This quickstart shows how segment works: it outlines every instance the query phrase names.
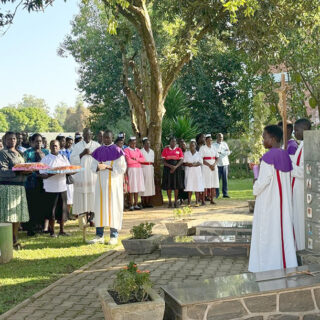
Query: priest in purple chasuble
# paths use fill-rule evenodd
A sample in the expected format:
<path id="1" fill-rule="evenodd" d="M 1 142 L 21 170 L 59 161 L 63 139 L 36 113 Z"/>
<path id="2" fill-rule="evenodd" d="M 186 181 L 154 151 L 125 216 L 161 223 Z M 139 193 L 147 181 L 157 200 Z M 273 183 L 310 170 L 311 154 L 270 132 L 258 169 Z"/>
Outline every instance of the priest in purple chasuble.
<path id="1" fill-rule="evenodd" d="M 89 243 L 104 243 L 104 227 L 110 227 L 110 244 L 117 244 L 118 230 L 122 228 L 123 208 L 124 203 L 123 196 L 123 177 L 127 167 L 123 151 L 116 145 L 112 143 L 113 135 L 111 131 L 105 131 L 103 137 L 103 145 L 95 150 L 92 154 L 93 160 L 91 170 L 96 173 L 97 177 L 95 188 L 95 200 L 94 209 L 95 215 L 94 220 L 96 228 L 96 238 Z"/>

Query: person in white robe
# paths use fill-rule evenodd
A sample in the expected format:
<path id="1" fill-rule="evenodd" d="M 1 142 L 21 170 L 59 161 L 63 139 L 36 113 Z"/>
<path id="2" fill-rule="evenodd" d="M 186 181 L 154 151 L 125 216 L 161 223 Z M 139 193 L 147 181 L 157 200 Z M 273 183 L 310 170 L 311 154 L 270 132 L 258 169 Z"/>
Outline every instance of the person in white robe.
<path id="1" fill-rule="evenodd" d="M 96 228 L 96 236 L 93 240 L 89 241 L 90 244 L 97 243 L 104 243 L 104 227 L 110 227 L 110 239 L 109 244 L 113 245 L 117 244 L 118 232 L 122 226 L 124 200 L 123 196 L 123 179 L 127 166 L 123 150 L 116 145 L 112 143 L 113 135 L 110 130 L 104 132 L 103 139 L 104 144 L 93 152 L 91 170 L 97 176 L 95 188 L 95 194 L 94 211 L 95 213 L 94 220 Z"/>
<path id="2" fill-rule="evenodd" d="M 219 180 L 217 164 L 218 159 L 218 155 L 217 151 L 212 144 L 212 139 L 211 134 L 206 134 L 206 145 L 202 146 L 199 151 L 201 156 L 203 160 L 202 170 L 202 174 L 203 178 L 205 191 L 209 198 L 211 204 L 215 204 L 214 200 L 216 196 L 216 188 L 219 188 Z"/>
<path id="3" fill-rule="evenodd" d="M 260 170 L 258 178 L 255 182 L 253 188 L 253 193 L 256 197 L 254 213 L 249 265 L 249 272 L 257 272 L 289 268 L 297 266 L 297 262 L 293 231 L 292 214 L 292 201 L 290 177 L 292 166 L 291 160 L 286 150 L 281 149 L 282 130 L 279 126 L 271 125 L 266 127 L 263 134 L 264 144 L 265 148 L 270 149 L 261 159 Z"/>
<path id="4" fill-rule="evenodd" d="M 145 189 L 145 191 L 140 193 L 142 205 L 145 208 L 152 208 L 151 199 L 155 194 L 154 170 L 154 152 L 150 147 L 150 142 L 148 138 L 144 136 L 143 141 L 143 147 L 141 150 L 142 155 L 144 156 L 145 162 L 142 162 L 141 165 L 143 173 Z"/>
<path id="5" fill-rule="evenodd" d="M 98 142 L 92 140 L 92 135 L 91 129 L 85 128 L 83 132 L 83 140 L 74 145 L 73 150 L 70 157 L 72 165 L 79 165 L 83 168 L 80 172 L 73 176 L 74 184 L 73 215 L 79 215 L 93 213 L 94 211 L 94 192 L 95 188 L 96 176 L 91 170 L 93 159 L 90 155 L 100 146 Z"/>
<path id="6" fill-rule="evenodd" d="M 296 139 L 301 141 L 299 146 L 294 156 L 292 161 L 293 165 L 292 178 L 292 193 L 293 215 L 293 222 L 296 247 L 297 250 L 305 250 L 305 228 L 304 201 L 304 164 L 303 141 L 303 134 L 305 130 L 311 130 L 311 122 L 307 119 L 300 119 L 295 122 L 294 129 Z"/>
<path id="7" fill-rule="evenodd" d="M 188 192 L 188 206 L 191 202 L 192 193 L 195 192 L 196 198 L 196 206 L 199 206 L 200 198 L 200 194 L 204 191 L 204 187 L 201 167 L 203 163 L 203 160 L 200 154 L 196 149 L 196 140 L 192 139 L 190 143 L 190 150 L 184 153 L 185 177 L 185 191 Z M 202 203 L 204 206 L 204 199 L 202 199 Z"/>

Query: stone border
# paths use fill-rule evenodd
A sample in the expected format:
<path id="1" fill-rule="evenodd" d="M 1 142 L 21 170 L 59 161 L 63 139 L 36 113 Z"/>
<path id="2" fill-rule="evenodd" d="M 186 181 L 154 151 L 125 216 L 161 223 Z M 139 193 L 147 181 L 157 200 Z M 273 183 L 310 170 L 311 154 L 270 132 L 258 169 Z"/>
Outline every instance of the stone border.
<path id="1" fill-rule="evenodd" d="M 114 249 L 108 251 L 104 253 L 99 257 L 93 261 L 90 262 L 69 274 L 66 274 L 68 275 L 62 277 L 48 286 L 33 295 L 17 305 L 0 316 L 0 320 L 4 320 L 16 313 L 23 307 L 30 303 L 34 302 L 36 299 L 45 294 L 53 288 L 63 282 L 67 279 L 78 273 L 80 273 L 88 269 L 93 265 L 107 257 L 113 255 L 117 252 L 121 252 L 125 250 L 114 250 Z"/>

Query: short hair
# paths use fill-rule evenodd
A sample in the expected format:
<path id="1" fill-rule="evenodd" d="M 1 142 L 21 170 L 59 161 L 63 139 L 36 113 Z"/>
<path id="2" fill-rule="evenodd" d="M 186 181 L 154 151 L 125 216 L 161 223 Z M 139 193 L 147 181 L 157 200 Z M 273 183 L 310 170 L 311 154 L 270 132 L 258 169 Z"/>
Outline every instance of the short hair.
<path id="1" fill-rule="evenodd" d="M 62 135 L 58 135 L 55 140 L 59 141 L 59 142 L 66 137 Z M 50 143 L 51 143 L 51 142 L 50 141 Z"/>
<path id="2" fill-rule="evenodd" d="M 34 142 L 37 137 L 41 137 L 41 141 L 42 139 L 42 135 L 40 133 L 36 133 L 32 135 L 31 138 L 31 142 Z"/>
<path id="3" fill-rule="evenodd" d="M 105 130 L 103 135 L 111 134 L 112 138 L 113 136 L 113 132 L 110 130 Z"/>
<path id="4" fill-rule="evenodd" d="M 272 137 L 276 139 L 276 141 L 280 143 L 282 140 L 283 136 L 283 132 L 282 128 L 277 125 L 269 125 L 265 127 L 264 130 L 265 131 Z"/>
<path id="5" fill-rule="evenodd" d="M 287 122 L 287 129 L 291 130 L 292 132 L 293 130 L 293 126 L 292 122 Z M 278 124 L 278 126 L 282 128 L 283 126 L 283 121 L 279 121 Z"/>
<path id="6" fill-rule="evenodd" d="M 305 118 L 300 118 L 302 119 L 298 119 L 295 123 L 295 126 L 301 126 L 305 129 L 303 130 L 310 130 L 311 128 L 311 123 L 309 119 Z"/>
<path id="7" fill-rule="evenodd" d="M 66 140 L 67 142 L 71 140 L 75 140 L 71 137 L 67 137 Z"/>
<path id="8" fill-rule="evenodd" d="M 59 146 L 61 145 L 59 143 L 61 142 L 57 139 L 54 139 L 50 141 L 49 145 L 51 146 L 52 143 L 57 142 L 58 142 Z"/>
<path id="9" fill-rule="evenodd" d="M 117 137 L 115 141 L 115 143 L 118 143 L 119 141 L 123 141 L 124 143 L 124 139 L 120 137 Z"/>
<path id="10" fill-rule="evenodd" d="M 172 140 L 177 140 L 175 136 L 171 136 L 169 139 L 169 143 L 171 143 Z"/>

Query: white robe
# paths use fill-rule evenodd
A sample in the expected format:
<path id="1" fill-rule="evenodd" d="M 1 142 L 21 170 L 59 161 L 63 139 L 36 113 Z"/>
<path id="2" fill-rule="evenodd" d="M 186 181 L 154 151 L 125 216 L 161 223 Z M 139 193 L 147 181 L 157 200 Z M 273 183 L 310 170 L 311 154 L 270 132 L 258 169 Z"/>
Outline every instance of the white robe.
<path id="1" fill-rule="evenodd" d="M 218 169 L 217 165 L 213 171 L 207 166 L 203 164 L 202 167 L 202 173 L 204 185 L 204 189 L 219 188 L 219 182 Z M 207 157 L 213 157 L 218 158 L 218 154 L 216 150 L 212 145 L 210 149 L 207 145 L 205 145 L 200 148 L 199 152 L 202 158 Z M 204 161 L 206 161 L 210 164 L 212 164 L 216 163 L 216 159 L 210 159 L 206 160 Z"/>
<path id="2" fill-rule="evenodd" d="M 194 167 L 190 167 L 186 166 L 185 169 L 185 191 L 188 192 L 202 192 L 204 191 L 204 187 L 201 166 Z M 203 162 L 202 158 L 199 152 L 196 152 L 192 155 L 191 151 L 188 151 L 184 153 L 184 162 L 187 163 L 198 163 L 198 162 L 202 164 Z"/>
<path id="3" fill-rule="evenodd" d="M 293 228 L 291 212 L 292 212 L 292 202 L 290 176 L 290 172 L 283 172 L 275 170 L 274 166 L 261 161 L 259 176 L 253 187 L 253 193 L 256 197 L 253 224 L 249 265 L 249 272 L 256 272 L 295 267 L 297 266 L 296 253 L 293 232 Z M 279 172 L 280 183 L 282 194 L 282 216 L 281 213 L 281 203 L 280 188 L 278 182 L 277 172 Z"/>
<path id="4" fill-rule="evenodd" d="M 93 159 L 90 155 L 85 155 L 80 160 L 80 155 L 84 149 L 88 148 L 91 153 L 99 147 L 100 147 L 100 144 L 92 140 L 88 144 L 83 140 L 75 145 L 71 154 L 70 160 L 72 165 L 80 165 L 84 170 L 74 175 L 73 174 L 74 182 L 74 190 L 73 209 L 72 211 L 74 215 L 79 214 L 87 212 L 94 212 L 94 192 L 95 188 L 96 176 L 91 170 L 91 167 Z"/>
<path id="5" fill-rule="evenodd" d="M 143 172 L 144 179 L 145 191 L 138 194 L 141 196 L 147 197 L 155 195 L 155 191 L 154 172 L 154 166 L 152 165 L 143 165 L 142 163 L 141 167 Z M 146 162 L 154 163 L 154 151 L 150 149 L 149 148 L 149 152 L 148 152 L 143 148 L 140 150 L 144 157 Z"/>
<path id="6" fill-rule="evenodd" d="M 292 191 L 293 196 L 292 200 L 293 206 L 293 225 L 294 227 L 297 250 L 301 250 L 305 249 L 305 231 L 304 208 L 304 163 L 303 140 L 299 146 L 294 156 L 293 161 L 292 182 L 293 186 Z M 301 152 L 300 161 L 299 165 L 297 165 L 300 152 Z"/>
<path id="7" fill-rule="evenodd" d="M 91 169 L 95 174 L 97 176 L 95 188 L 95 194 L 94 213 L 95 211 L 94 221 L 96 227 L 104 227 L 106 226 L 120 230 L 122 226 L 124 200 L 123 189 L 123 179 L 126 168 L 126 161 L 124 156 L 122 156 L 114 161 L 107 161 L 102 163 L 112 166 L 113 170 L 96 171 L 99 162 L 93 158 Z"/>

